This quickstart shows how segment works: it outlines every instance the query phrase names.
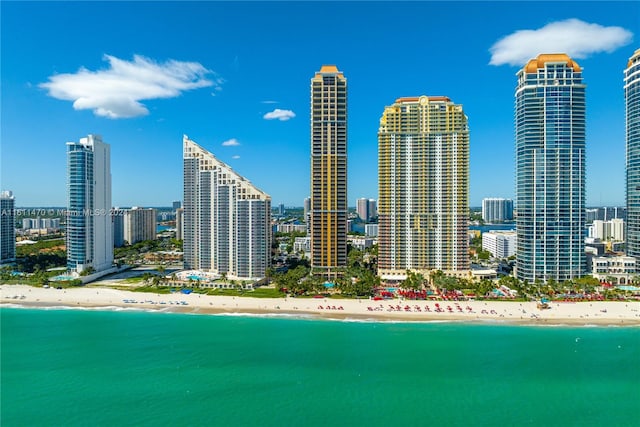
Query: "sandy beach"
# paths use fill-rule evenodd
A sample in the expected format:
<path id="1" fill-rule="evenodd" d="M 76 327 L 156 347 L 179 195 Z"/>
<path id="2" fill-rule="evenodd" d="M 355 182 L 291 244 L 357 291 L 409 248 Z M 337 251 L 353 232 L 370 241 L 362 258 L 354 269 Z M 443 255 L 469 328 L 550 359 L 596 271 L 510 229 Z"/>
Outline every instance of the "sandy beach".
<path id="1" fill-rule="evenodd" d="M 156 310 L 166 312 L 213 314 L 230 313 L 264 315 L 292 315 L 302 317 L 383 321 L 456 321 L 519 324 L 622 325 L 640 325 L 640 302 L 550 302 L 551 309 L 539 310 L 534 302 L 492 301 L 429 301 L 396 299 L 380 301 L 366 299 L 266 298 L 239 297 L 176 293 L 170 294 L 141 293 L 107 288 L 88 287 L 61 289 L 32 287 L 25 285 L 0 285 L 0 306 L 45 307 L 75 307 L 79 308 Z"/>

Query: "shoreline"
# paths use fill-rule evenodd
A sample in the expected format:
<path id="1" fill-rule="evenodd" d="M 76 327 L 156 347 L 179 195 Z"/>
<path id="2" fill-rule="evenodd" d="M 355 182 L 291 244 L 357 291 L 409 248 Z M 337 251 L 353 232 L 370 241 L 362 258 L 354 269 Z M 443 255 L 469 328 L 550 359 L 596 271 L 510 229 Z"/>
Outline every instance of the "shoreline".
<path id="1" fill-rule="evenodd" d="M 123 310 L 170 313 L 296 318 L 311 320 L 330 320 L 364 322 L 426 322 L 504 325 L 593 326 L 640 326 L 640 302 L 635 301 L 559 302 L 550 302 L 551 309 L 539 310 L 534 302 L 494 301 L 452 301 L 394 300 L 376 301 L 367 299 L 257 298 L 174 293 L 170 294 L 145 293 L 106 288 L 72 288 L 62 289 L 33 287 L 26 285 L 0 285 L 0 308 L 71 309 L 118 311 Z"/>

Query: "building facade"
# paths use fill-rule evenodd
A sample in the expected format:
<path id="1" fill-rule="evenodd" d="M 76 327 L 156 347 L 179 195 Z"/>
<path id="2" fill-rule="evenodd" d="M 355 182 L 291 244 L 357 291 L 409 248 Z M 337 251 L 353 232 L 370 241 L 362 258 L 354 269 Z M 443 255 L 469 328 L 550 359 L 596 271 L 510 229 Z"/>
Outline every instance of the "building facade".
<path id="1" fill-rule="evenodd" d="M 468 195 L 469 189 L 469 132 L 467 120 L 461 105 L 455 104 L 447 97 L 422 97 L 400 98 L 393 105 L 386 107 L 381 118 L 378 136 L 379 164 L 379 188 L 378 211 L 379 237 L 379 275 L 384 278 L 401 280 L 407 270 L 426 272 L 434 269 L 450 272 L 469 271 L 469 259 L 468 225 L 469 215 Z"/>
<path id="2" fill-rule="evenodd" d="M 60 228 L 60 218 L 37 218 L 24 218 L 22 221 L 22 227 L 24 230 L 37 229 L 55 229 Z"/>
<path id="3" fill-rule="evenodd" d="M 626 193 L 627 215 L 626 220 L 627 255 L 640 259 L 640 49 L 637 49 L 631 57 L 624 72 L 624 85 L 626 116 Z"/>
<path id="4" fill-rule="evenodd" d="M 612 256 L 608 257 L 594 257 L 591 261 L 591 275 L 597 279 L 603 281 L 609 281 L 614 282 L 611 284 L 623 285 L 631 283 L 636 275 L 637 267 L 637 260 L 635 257 L 623 256 Z"/>
<path id="5" fill-rule="evenodd" d="M 120 247 L 124 246 L 125 242 L 124 235 L 124 210 L 117 207 L 113 209 L 112 222 L 114 247 Z"/>
<path id="6" fill-rule="evenodd" d="M 151 208 L 145 209 L 138 207 L 132 207 L 134 208 L 124 210 L 123 221 L 123 235 L 124 241 L 131 245 L 144 240 L 156 240 L 157 218 L 157 210 Z"/>
<path id="7" fill-rule="evenodd" d="M 490 223 L 509 221 L 513 220 L 513 202 L 511 199 L 497 198 L 484 198 L 482 201 L 482 215 L 483 221 Z"/>
<path id="8" fill-rule="evenodd" d="M 183 240 L 183 222 L 184 208 L 181 207 L 176 210 L 176 239 L 179 240 Z"/>
<path id="9" fill-rule="evenodd" d="M 625 240 L 625 236 L 624 232 L 625 224 L 624 220 L 620 219 L 613 219 L 609 221 L 594 220 L 591 226 L 588 227 L 588 236 L 592 238 L 603 240 L 623 241 Z"/>
<path id="10" fill-rule="evenodd" d="M 482 233 L 482 248 L 491 253 L 494 258 L 507 258 L 516 254 L 516 233 L 509 231 L 492 231 L 488 232 Z"/>
<path id="11" fill-rule="evenodd" d="M 360 198 L 356 200 L 356 211 L 358 216 L 362 221 L 366 222 L 368 221 L 370 217 L 369 212 L 369 200 L 365 198 Z"/>
<path id="12" fill-rule="evenodd" d="M 15 199 L 11 191 L 2 191 L 0 194 L 0 264 L 14 261 L 16 256 L 15 243 L 16 243 L 15 232 Z"/>
<path id="13" fill-rule="evenodd" d="M 584 243 L 585 209 L 585 87 L 580 66 L 565 54 L 542 54 L 527 63 L 517 74 L 518 82 L 515 94 L 516 191 L 518 216 L 516 220 L 517 240 L 516 274 L 519 279 L 529 282 L 552 279 L 562 282 L 586 274 L 586 264 Z"/>
<path id="14" fill-rule="evenodd" d="M 67 265 L 68 271 L 80 273 L 89 268 L 97 272 L 110 268 L 113 263 L 113 238 L 111 208 L 110 146 L 102 141 L 100 135 L 89 135 L 85 138 L 81 138 L 79 142 L 67 142 L 67 178 L 68 200 L 66 233 Z"/>
<path id="15" fill-rule="evenodd" d="M 271 242 L 271 198 L 195 142 L 184 136 L 183 143 L 184 176 L 183 223 L 183 236 L 184 268 L 225 274 L 230 278 L 257 279 L 265 276 L 266 269 L 270 266 Z"/>
<path id="16" fill-rule="evenodd" d="M 347 195 L 347 79 L 334 65 L 323 65 L 311 80 L 311 199 L 310 222 L 311 252 L 311 265 L 314 270 L 331 275 L 332 269 L 345 267 L 347 263 L 347 220 L 348 216 Z"/>

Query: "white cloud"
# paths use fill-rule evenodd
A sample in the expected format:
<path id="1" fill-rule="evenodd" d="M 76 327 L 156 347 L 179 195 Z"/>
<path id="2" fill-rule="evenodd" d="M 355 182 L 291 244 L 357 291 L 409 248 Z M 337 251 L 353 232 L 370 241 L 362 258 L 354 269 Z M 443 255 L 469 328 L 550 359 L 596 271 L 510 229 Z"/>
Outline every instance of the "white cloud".
<path id="1" fill-rule="evenodd" d="M 269 100 L 264 100 L 266 101 L 261 101 L 262 104 L 277 104 L 278 102 L 279 101 Z"/>
<path id="2" fill-rule="evenodd" d="M 240 159 L 240 156 L 239 155 L 236 155 L 232 156 L 232 159 Z"/>
<path id="3" fill-rule="evenodd" d="M 612 26 L 606 27 L 593 23 L 589 23 L 576 19 L 569 19 L 561 21 L 553 22 L 535 30 L 519 30 L 498 40 L 490 49 L 491 55 L 490 65 L 500 65 L 507 64 L 515 66 L 522 66 L 529 60 L 541 53 L 565 53 L 575 59 L 585 58 L 595 53 L 602 52 L 611 52 L 622 46 L 629 44 L 633 38 L 633 33 L 621 27 Z"/>
<path id="4" fill-rule="evenodd" d="M 295 117 L 296 116 L 294 112 L 290 110 L 287 110 L 275 109 L 271 112 L 267 113 L 263 116 L 264 119 L 269 120 L 277 119 L 281 121 L 285 121 Z"/>
<path id="5" fill-rule="evenodd" d="M 222 143 L 222 146 L 239 146 L 240 144 L 240 143 L 237 139 L 233 138 L 228 140 L 227 140 Z"/>
<path id="6" fill-rule="evenodd" d="M 90 109 L 97 115 L 114 119 L 135 117 L 149 114 L 148 109 L 139 101 L 155 99 L 178 97 L 183 91 L 212 86 L 218 88 L 224 81 L 198 62 L 184 62 L 172 60 L 163 63 L 135 54 L 132 61 L 122 60 L 110 55 L 105 55 L 104 59 L 109 62 L 109 68 L 96 71 L 81 68 L 74 74 L 59 74 L 50 76 L 48 82 L 39 84 L 40 87 L 48 90 L 48 95 L 57 99 L 72 101 L 75 110 Z M 207 75 L 212 75 L 214 79 L 208 79 Z"/>

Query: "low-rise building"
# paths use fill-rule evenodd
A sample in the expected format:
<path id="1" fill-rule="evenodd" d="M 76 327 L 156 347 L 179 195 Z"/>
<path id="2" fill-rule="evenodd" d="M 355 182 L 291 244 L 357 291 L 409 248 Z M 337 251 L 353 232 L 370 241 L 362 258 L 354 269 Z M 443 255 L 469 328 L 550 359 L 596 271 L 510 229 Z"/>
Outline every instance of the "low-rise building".
<path id="1" fill-rule="evenodd" d="M 613 256 L 609 257 L 593 257 L 591 260 L 591 275 L 599 280 L 609 280 L 614 279 L 615 283 L 613 284 L 626 284 L 630 282 L 636 274 L 637 270 L 636 261 L 635 257 L 621 256 Z"/>

